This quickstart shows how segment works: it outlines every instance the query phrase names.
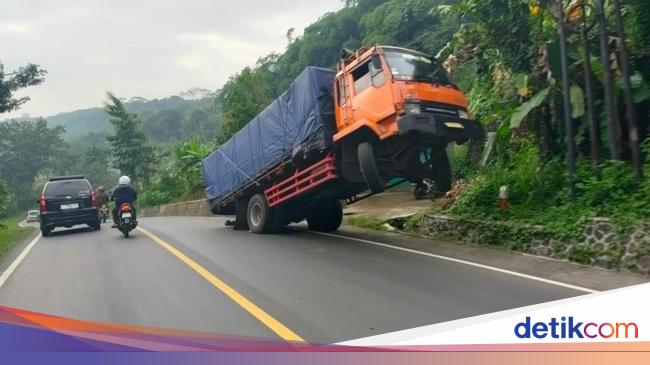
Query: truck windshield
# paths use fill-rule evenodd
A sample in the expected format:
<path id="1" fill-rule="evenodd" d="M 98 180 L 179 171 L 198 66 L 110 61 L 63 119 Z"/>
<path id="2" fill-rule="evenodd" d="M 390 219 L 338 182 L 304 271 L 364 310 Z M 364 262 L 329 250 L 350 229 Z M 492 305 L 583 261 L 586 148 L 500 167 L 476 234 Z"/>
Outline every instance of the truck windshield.
<path id="1" fill-rule="evenodd" d="M 425 81 L 448 85 L 450 82 L 446 72 L 435 59 L 421 55 L 410 53 L 394 51 L 385 51 L 384 53 L 392 73 L 396 80 L 407 81 Z"/>

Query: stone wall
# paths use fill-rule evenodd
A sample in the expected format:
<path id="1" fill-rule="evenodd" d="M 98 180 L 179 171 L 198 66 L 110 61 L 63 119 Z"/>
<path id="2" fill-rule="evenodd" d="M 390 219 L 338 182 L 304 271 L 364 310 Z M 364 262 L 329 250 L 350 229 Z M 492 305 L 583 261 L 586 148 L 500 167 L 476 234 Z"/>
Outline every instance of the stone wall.
<path id="1" fill-rule="evenodd" d="M 153 207 L 143 208 L 141 213 L 138 214 L 141 216 L 210 216 L 212 215 L 210 211 L 206 200 L 196 200 L 194 201 L 190 201 Z"/>
<path id="2" fill-rule="evenodd" d="M 640 222 L 623 231 L 618 230 L 608 218 L 593 218 L 586 224 L 580 237 L 575 239 L 559 239 L 546 232 L 539 226 L 514 224 L 510 222 L 495 222 L 460 220 L 447 216 L 424 215 L 418 229 L 419 233 L 426 235 L 447 237 L 470 243 L 496 245 L 536 255 L 560 259 L 565 259 L 608 269 L 629 271 L 650 276 L 650 222 Z"/>

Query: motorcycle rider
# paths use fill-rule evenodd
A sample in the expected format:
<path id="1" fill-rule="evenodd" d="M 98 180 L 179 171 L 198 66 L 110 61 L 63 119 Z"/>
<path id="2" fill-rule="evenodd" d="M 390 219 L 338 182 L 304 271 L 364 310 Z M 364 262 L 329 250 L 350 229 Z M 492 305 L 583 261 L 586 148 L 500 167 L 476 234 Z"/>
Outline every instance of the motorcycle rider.
<path id="1" fill-rule="evenodd" d="M 98 186 L 95 193 L 96 197 L 97 206 L 101 207 L 108 204 L 108 195 L 107 195 L 103 186 Z"/>
<path id="2" fill-rule="evenodd" d="M 112 212 L 114 225 L 112 227 L 117 229 L 118 215 L 118 211 L 122 204 L 126 203 L 130 204 L 132 210 L 133 220 L 134 223 L 137 224 L 136 213 L 134 203 L 137 198 L 137 192 L 130 186 L 131 180 L 128 176 L 121 176 L 118 182 L 118 186 L 113 189 L 111 197 L 111 200 L 115 201 L 115 205 Z"/>
<path id="3" fill-rule="evenodd" d="M 101 214 L 100 216 L 104 223 L 106 221 L 106 217 L 108 214 L 108 204 L 109 198 L 105 191 L 104 187 L 103 186 L 99 186 L 95 191 L 96 201 L 99 208 Z"/>

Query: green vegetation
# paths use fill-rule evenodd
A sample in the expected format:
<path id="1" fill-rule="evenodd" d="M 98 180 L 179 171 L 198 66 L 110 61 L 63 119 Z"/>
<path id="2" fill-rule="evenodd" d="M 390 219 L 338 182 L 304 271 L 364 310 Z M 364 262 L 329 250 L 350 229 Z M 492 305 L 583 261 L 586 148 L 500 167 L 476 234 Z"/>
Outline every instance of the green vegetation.
<path id="1" fill-rule="evenodd" d="M 66 150 L 66 146 L 61 137 L 63 129 L 59 127 L 51 128 L 47 127 L 45 120 L 40 120 L 25 122 L 10 122 L 0 123 L 0 176 L 6 181 L 12 194 L 8 206 L 13 211 L 19 208 L 32 206 L 37 196 L 32 186 L 42 175 L 55 170 L 63 163 Z"/>
<path id="2" fill-rule="evenodd" d="M 543 226 L 544 230 L 558 237 L 572 239 L 579 235 L 586 219 L 598 216 L 614 218 L 622 229 L 635 220 L 647 219 L 650 208 L 650 165 L 645 164 L 646 177 L 638 184 L 634 182 L 634 176 L 629 161 L 599 160 L 597 172 L 593 168 L 589 139 L 589 128 L 584 99 L 583 52 L 579 36 L 569 38 L 572 117 L 575 128 L 578 159 L 576 181 L 576 201 L 570 199 L 564 142 L 565 136 L 563 123 L 556 19 L 553 14 L 550 2 L 501 0 L 487 1 L 465 0 L 455 6 L 444 10 L 455 16 L 468 20 L 450 43 L 447 59 L 453 61 L 452 73 L 469 97 L 472 111 L 489 133 L 482 155 L 456 161 L 455 170 L 470 177 L 470 184 L 451 207 L 449 213 L 467 219 L 510 221 Z M 626 18 L 635 74 L 633 78 L 634 97 L 638 116 L 649 115 L 647 84 L 650 74 L 645 68 L 649 55 L 647 45 L 649 33 L 639 33 L 649 22 L 635 15 L 650 10 L 647 2 L 632 2 L 627 7 Z M 607 156 L 607 148 L 612 142 L 606 133 L 607 121 L 602 99 L 602 68 L 598 57 L 591 55 L 590 63 L 594 66 L 598 122 L 603 130 L 599 131 L 601 144 L 598 148 L 599 156 Z M 501 186 L 508 186 L 511 209 L 503 213 L 497 208 L 496 197 Z M 616 82 L 617 110 L 624 110 L 619 78 Z M 649 120 L 637 117 L 643 135 L 647 135 Z M 593 29 L 589 36 L 591 43 L 597 45 L 597 34 Z M 645 156 L 650 152 L 650 141 L 646 141 L 642 149 Z M 617 143 L 630 146 L 624 134 Z M 625 115 L 621 111 L 619 118 L 625 131 Z M 575 18 L 571 18 L 573 26 L 577 26 Z M 612 13 L 610 3 L 606 12 Z"/>
<path id="3" fill-rule="evenodd" d="M 27 237 L 35 229 L 32 227 L 28 227 L 22 228 L 17 225 L 25 218 L 21 215 L 15 215 L 4 219 L 4 226 L 0 226 L 0 257 L 7 253 L 8 251 Z"/>
<path id="4" fill-rule="evenodd" d="M 148 139 L 143 129 L 139 118 L 136 114 L 128 113 L 123 104 L 116 96 L 109 92 L 107 95 L 108 100 L 105 104 L 106 113 L 111 117 L 110 121 L 114 129 L 114 134 L 106 137 L 109 144 L 110 160 L 112 167 L 131 178 L 135 185 L 143 185 L 147 183 L 153 167 L 154 158 L 153 149 L 148 143 Z"/>
<path id="5" fill-rule="evenodd" d="M 1 179 L 0 180 L 0 217 L 1 219 L 3 215 L 7 208 L 7 206 L 9 195 L 8 187 L 5 181 Z M 0 222 L 0 229 L 2 229 L 3 225 L 1 221 Z"/>
<path id="6" fill-rule="evenodd" d="M 143 122 L 143 128 L 153 142 L 163 144 L 171 140 L 180 141 L 199 134 L 212 138 L 216 136 L 220 123 L 218 119 L 220 113 L 219 104 L 215 103 L 215 93 L 201 89 L 185 92 L 165 98 L 149 100 L 138 97 L 133 97 L 126 100 L 119 99 L 124 105 L 127 112 L 137 114 Z M 65 128 L 64 139 L 72 145 L 80 144 L 89 139 L 96 143 L 100 143 L 112 130 L 109 117 L 102 107 L 94 107 L 68 112 L 59 113 L 46 118 L 49 127 L 60 126 Z M 15 121 L 27 121 L 37 119 L 33 118 L 18 117 Z"/>
<path id="7" fill-rule="evenodd" d="M 385 229 L 384 224 L 386 223 L 381 220 L 369 217 L 361 216 L 352 216 L 347 219 L 347 222 L 350 224 L 362 228 L 370 229 L 375 230 L 381 230 Z"/>
<path id="8" fill-rule="evenodd" d="M 13 72 L 5 73 L 2 62 L 0 62 L 0 114 L 18 109 L 23 104 L 30 100 L 29 97 L 15 97 L 14 93 L 19 90 L 30 86 L 34 86 L 43 82 L 46 71 L 41 69 L 38 65 L 33 64 L 29 64 Z"/>
<path id="9" fill-rule="evenodd" d="M 198 138 L 194 138 L 175 148 L 171 156 L 165 155 L 165 167 L 159 170 L 152 181 L 143 192 L 140 197 L 139 205 L 144 206 L 152 206 L 170 203 L 176 201 L 197 199 L 203 197 L 203 180 L 202 173 L 200 168 L 202 159 L 208 155 L 214 147 Z"/>

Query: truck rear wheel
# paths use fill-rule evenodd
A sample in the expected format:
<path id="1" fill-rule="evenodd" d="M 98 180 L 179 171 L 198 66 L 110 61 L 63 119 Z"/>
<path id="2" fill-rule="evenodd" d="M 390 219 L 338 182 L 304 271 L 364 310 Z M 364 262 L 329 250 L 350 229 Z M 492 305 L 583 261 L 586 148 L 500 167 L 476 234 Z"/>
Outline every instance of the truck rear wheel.
<path id="1" fill-rule="evenodd" d="M 286 217 L 286 206 L 282 206 L 271 207 L 272 215 L 272 224 L 270 228 L 269 233 L 279 233 L 284 231 L 289 222 Z"/>
<path id="2" fill-rule="evenodd" d="M 333 199 L 323 199 L 316 202 L 311 208 L 307 217 L 308 226 L 310 230 L 324 232 L 337 230 L 341 225 L 343 217 L 343 213 L 342 206 L 339 200 Z"/>
<path id="3" fill-rule="evenodd" d="M 358 145 L 357 154 L 360 167 L 361 173 L 368 187 L 372 193 L 382 193 L 385 189 L 385 184 L 380 175 L 372 144 L 368 142 L 365 142 Z"/>
<path id="4" fill-rule="evenodd" d="M 248 205 L 249 201 L 244 198 L 240 198 L 235 200 L 235 221 L 233 227 L 234 230 L 249 230 L 247 218 Z"/>
<path id="5" fill-rule="evenodd" d="M 276 225 L 277 217 L 275 217 L 273 209 L 269 207 L 265 197 L 263 194 L 256 194 L 249 199 L 247 210 L 247 221 L 250 232 L 261 234 L 272 232 Z"/>

